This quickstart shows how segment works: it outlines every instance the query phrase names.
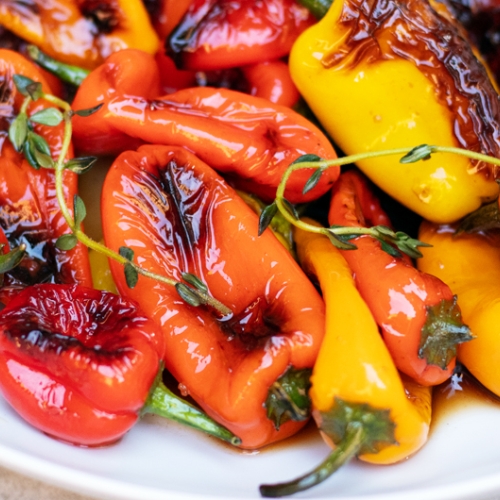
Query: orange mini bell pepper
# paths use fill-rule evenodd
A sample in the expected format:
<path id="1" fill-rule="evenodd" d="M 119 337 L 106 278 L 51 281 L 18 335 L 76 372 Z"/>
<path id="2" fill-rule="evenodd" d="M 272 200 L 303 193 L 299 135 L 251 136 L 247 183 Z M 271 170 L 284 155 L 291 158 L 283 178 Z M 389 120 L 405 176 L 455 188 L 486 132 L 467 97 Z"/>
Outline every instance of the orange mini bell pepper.
<path id="1" fill-rule="evenodd" d="M 292 494 L 309 488 L 323 481 L 347 461 L 354 457 L 375 464 L 390 464 L 401 461 L 419 450 L 426 443 L 431 417 L 431 389 L 417 384 L 406 378 L 402 380 L 386 347 L 378 332 L 378 328 L 370 311 L 357 289 L 350 269 L 340 251 L 333 246 L 327 237 L 297 230 L 295 236 L 299 258 L 304 269 L 319 281 L 326 306 L 326 333 L 311 378 L 310 396 L 312 401 L 314 417 L 324 438 L 334 449 L 327 459 L 313 471 L 295 480 L 286 483 L 261 486 L 260 491 L 264 497 L 277 497 Z"/>
<path id="2" fill-rule="evenodd" d="M 40 83 L 45 92 L 51 93 L 51 89 L 36 66 L 19 54 L 8 50 L 0 49 L 0 73 L 3 77 L 4 87 L 2 94 L 2 105 L 5 112 L 0 123 L 0 146 L 1 150 L 0 163 L 0 224 L 4 230 L 11 246 L 26 245 L 27 255 L 21 264 L 6 275 L 2 295 L 4 301 L 20 287 L 41 282 L 76 283 L 92 286 L 87 250 L 81 243 L 70 251 L 61 251 L 54 245 L 57 238 L 69 230 L 58 208 L 55 191 L 55 178 L 53 172 L 43 168 L 36 171 L 26 159 L 24 155 L 15 150 L 8 137 L 8 129 L 14 118 L 19 112 L 24 97 L 16 88 L 13 81 L 13 75 L 22 75 Z M 44 139 L 55 158 L 62 148 L 63 135 L 63 125 L 51 126 L 37 124 L 32 133 Z M 72 206 L 74 196 L 77 192 L 77 175 L 67 170 L 64 174 L 67 204 Z M 51 106 L 47 101 L 39 100 L 28 106 L 28 114 L 32 115 Z"/>
<path id="3" fill-rule="evenodd" d="M 254 449 L 285 438 L 298 431 L 307 421 L 309 404 L 305 397 L 310 371 L 315 361 L 324 332 L 324 305 L 319 295 L 289 253 L 269 230 L 258 236 L 258 217 L 223 179 L 207 165 L 182 148 L 162 146 L 143 146 L 136 152 L 125 152 L 114 162 L 105 180 L 102 197 L 103 229 L 106 245 L 117 252 L 123 246 L 134 252 L 134 260 L 149 271 L 181 281 L 186 272 L 194 275 L 205 284 L 212 296 L 234 311 L 230 317 L 221 318 L 208 309 L 193 306 L 181 300 L 175 288 L 140 276 L 135 288 L 128 288 L 122 266 L 111 262 L 112 272 L 120 293 L 136 300 L 147 315 L 159 324 L 165 336 L 166 347 L 163 357 L 166 369 L 177 379 L 183 392 L 190 395 L 210 416 L 242 439 L 242 448 Z M 300 402 L 281 399 L 291 386 Z"/>
<path id="4" fill-rule="evenodd" d="M 7 28 L 21 38 L 39 47 L 43 52 L 63 62 L 87 68 L 94 68 L 113 52 L 127 48 L 136 48 L 152 54 L 158 50 L 159 41 L 150 21 L 146 10 L 141 0 L 105 0 L 98 2 L 91 0 L 33 0 L 28 7 L 23 2 L 0 2 L 0 24 Z"/>
<path id="5" fill-rule="evenodd" d="M 425 385 L 436 385 L 449 378 L 455 368 L 457 345 L 472 339 L 469 329 L 462 321 L 460 309 L 450 288 L 436 277 L 417 270 L 408 258 L 392 255 L 383 249 L 378 241 L 370 236 L 361 236 L 351 241 L 357 246 L 357 250 L 344 250 L 343 254 L 353 271 L 358 289 L 371 310 L 398 368 L 418 382 Z M 379 225 L 390 226 L 390 221 L 371 191 L 365 179 L 354 170 L 341 175 L 333 191 L 329 214 L 329 224 L 349 227 Z"/>
<path id="6" fill-rule="evenodd" d="M 273 199 L 278 185 L 286 168 L 299 157 L 305 154 L 314 154 L 324 159 L 335 158 L 336 154 L 328 139 L 316 126 L 289 108 L 271 103 L 267 100 L 226 89 L 200 88 L 185 89 L 159 99 L 154 94 L 154 86 L 145 79 L 145 74 L 155 74 L 156 66 L 152 57 L 150 63 L 145 62 L 148 57 L 136 51 L 124 51 L 111 57 L 84 80 L 73 102 L 73 109 L 90 109 L 102 103 L 101 109 L 89 117 L 75 116 L 73 120 L 73 136 L 76 149 L 83 154 L 108 154 L 130 149 L 141 142 L 182 146 L 191 151 L 218 171 L 226 175 L 242 190 L 252 192 L 266 200 Z M 332 167 L 325 172 L 316 187 L 304 195 L 301 190 L 312 172 L 308 168 L 293 174 L 287 186 L 287 198 L 292 202 L 303 202 L 317 198 L 328 190 L 339 174 L 339 167 Z M 135 60 L 139 60 L 144 73 L 136 69 Z"/>

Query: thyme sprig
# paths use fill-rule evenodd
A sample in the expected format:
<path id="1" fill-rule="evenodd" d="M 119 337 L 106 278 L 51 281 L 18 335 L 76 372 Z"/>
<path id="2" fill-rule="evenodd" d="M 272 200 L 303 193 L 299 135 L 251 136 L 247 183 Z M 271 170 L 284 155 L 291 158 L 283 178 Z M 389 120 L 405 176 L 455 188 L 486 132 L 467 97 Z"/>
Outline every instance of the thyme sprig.
<path id="1" fill-rule="evenodd" d="M 306 182 L 303 189 L 304 195 L 318 184 L 324 171 L 330 167 L 347 165 L 371 158 L 391 156 L 401 156 L 400 163 L 407 164 L 430 159 L 432 154 L 441 153 L 451 153 L 467 157 L 471 159 L 500 166 L 500 159 L 461 148 L 423 144 L 415 147 L 398 148 L 387 150 L 365 152 L 344 157 L 326 160 L 314 155 L 303 155 L 296 159 L 285 172 L 277 189 L 275 200 L 262 211 L 259 221 L 259 235 L 265 230 L 279 211 L 285 219 L 296 227 L 309 232 L 327 236 L 335 247 L 344 250 L 353 250 L 357 248 L 350 240 L 363 235 L 371 236 L 379 241 L 383 250 L 393 256 L 400 256 L 402 252 L 413 258 L 419 258 L 423 256 L 418 247 L 427 247 L 431 245 L 413 238 L 404 232 L 396 231 L 381 225 L 370 227 L 347 227 L 341 226 L 319 227 L 306 223 L 300 219 L 293 205 L 284 196 L 287 183 L 294 171 L 305 169 L 316 169 Z"/>
<path id="2" fill-rule="evenodd" d="M 15 149 L 23 154 L 35 169 L 46 168 L 54 170 L 57 201 L 61 212 L 71 232 L 59 237 L 55 245 L 61 250 L 71 250 L 80 242 L 89 248 L 99 252 L 123 265 L 127 285 L 132 288 L 137 284 L 139 274 L 174 287 L 181 298 L 187 303 L 193 306 L 206 305 L 216 310 L 223 317 L 231 316 L 232 312 L 229 308 L 209 295 L 206 285 L 197 277 L 189 273 L 183 273 L 181 282 L 147 270 L 135 263 L 133 250 L 127 247 L 121 247 L 118 253 L 89 237 L 82 229 L 82 224 L 86 216 L 86 209 L 83 200 L 76 194 L 73 200 L 73 216 L 66 203 L 64 192 L 64 171 L 70 170 L 78 174 L 88 171 L 96 161 L 97 157 L 85 157 L 67 160 L 72 134 L 72 118 L 75 114 L 81 116 L 88 116 L 98 110 L 100 106 L 86 110 L 73 111 L 69 104 L 55 96 L 43 92 L 41 84 L 21 75 L 14 75 L 13 79 L 17 89 L 25 97 L 18 114 L 9 127 L 9 137 Z M 50 148 L 44 138 L 35 132 L 34 125 L 39 124 L 50 126 L 57 126 L 64 123 L 63 141 L 57 159 L 52 158 Z M 40 111 L 28 116 L 29 104 L 41 98 L 55 106 Z"/>

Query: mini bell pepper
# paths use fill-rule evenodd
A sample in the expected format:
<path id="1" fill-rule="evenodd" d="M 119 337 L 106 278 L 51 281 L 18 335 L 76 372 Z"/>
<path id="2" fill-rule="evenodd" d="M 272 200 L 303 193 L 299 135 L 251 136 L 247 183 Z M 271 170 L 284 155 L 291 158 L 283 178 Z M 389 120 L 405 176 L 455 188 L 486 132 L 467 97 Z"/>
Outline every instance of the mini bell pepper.
<path id="1" fill-rule="evenodd" d="M 17 89 L 13 81 L 13 75 L 22 75 L 32 80 L 40 82 L 44 91 L 51 94 L 51 89 L 36 66 L 17 53 L 8 50 L 0 49 L 0 74 L 3 78 L 2 104 L 4 111 L 0 125 L 0 224 L 13 248 L 22 244 L 26 246 L 27 255 L 21 264 L 6 275 L 2 297 L 4 301 L 20 287 L 42 282 L 77 283 L 88 286 L 92 285 L 87 249 L 80 244 L 70 251 L 60 251 L 55 245 L 57 238 L 69 230 L 58 208 L 55 191 L 55 178 L 52 171 L 45 169 L 35 170 L 20 152 L 16 152 L 8 137 L 9 126 L 18 114 L 24 97 Z M 45 141 L 54 157 L 58 156 L 62 146 L 63 136 L 63 125 L 51 126 L 38 124 L 29 133 L 33 141 L 38 137 Z M 72 206 L 74 196 L 77 192 L 77 175 L 67 170 L 64 174 L 66 201 Z M 28 107 L 28 114 L 32 115 L 50 107 L 50 103 L 39 99 Z"/>
<path id="2" fill-rule="evenodd" d="M 251 65 L 242 67 L 241 70 L 248 84 L 249 88 L 248 93 L 260 97 L 265 98 L 274 103 L 290 107 L 292 107 L 298 103 L 300 95 L 296 87 L 291 78 L 287 62 L 286 63 L 278 59 L 276 60 L 261 62 Z"/>
<path id="3" fill-rule="evenodd" d="M 500 248 L 497 235 L 485 233 L 455 235 L 455 228 L 451 226 L 440 226 L 425 221 L 421 226 L 419 234 L 422 240 L 433 246 L 423 249 L 423 258 L 418 261 L 419 268 L 426 272 L 434 274 L 447 283 L 457 296 L 464 320 L 468 323 L 475 337 L 473 341 L 459 346 L 458 359 L 482 384 L 500 397 L 500 375 L 498 369 L 500 361 L 499 335 L 500 301 Z"/>
<path id="4" fill-rule="evenodd" d="M 268 0 L 264 2 L 256 2 L 252 0 L 193 0 L 185 15 L 167 40 L 166 49 L 176 62 L 178 68 L 196 70 L 211 70 L 228 68 L 257 63 L 265 60 L 279 58 L 287 55 L 293 43 L 301 32 L 316 21 L 306 8 L 300 5 L 294 0 Z"/>
<path id="5" fill-rule="evenodd" d="M 128 288 L 122 267 L 111 261 L 111 269 L 120 294 L 137 300 L 146 314 L 159 324 L 165 336 L 166 347 L 164 357 L 165 366 L 187 393 L 213 418 L 242 439 L 242 448 L 255 449 L 292 435 L 306 423 L 309 405 L 305 398 L 309 372 L 314 363 L 324 331 L 324 305 L 319 295 L 289 253 L 269 230 L 258 236 L 258 217 L 215 171 L 183 148 L 160 146 L 143 146 L 136 152 L 125 152 L 113 163 L 105 180 L 102 196 L 103 229 L 106 245 L 114 251 L 126 245 L 134 254 L 134 258 L 145 269 L 181 281 L 185 273 L 197 276 L 206 286 L 214 298 L 226 305 L 233 313 L 228 317 L 221 318 L 210 310 L 191 305 L 181 300 L 173 287 L 140 276 L 135 288 Z M 292 396 L 292 403 L 281 395 L 293 386 L 299 402 Z"/>
<path id="6" fill-rule="evenodd" d="M 354 273 L 356 284 L 380 328 L 385 342 L 399 370 L 423 385 L 436 385 L 443 382 L 452 375 L 456 360 L 457 346 L 471 339 L 470 330 L 462 321 L 460 310 L 450 287 L 434 276 L 417 270 L 408 258 L 392 255 L 383 249 L 380 243 L 370 236 L 362 236 L 352 240 L 358 249 L 341 251 Z M 361 175 L 354 170 L 342 174 L 333 190 L 328 219 L 330 224 L 351 227 L 377 225 L 390 226 L 390 221 Z"/>
<path id="7" fill-rule="evenodd" d="M 49 2 L 42 0 L 35 0 L 26 6 L 23 2 L 0 2 L 0 24 L 28 42 L 37 46 L 48 55 L 64 62 L 87 68 L 94 68 L 113 52 L 127 48 L 135 48 L 153 54 L 157 51 L 159 44 L 158 38 L 152 26 L 145 8 L 141 0 L 107 0 L 99 2 L 92 0 L 53 0 Z"/>
<path id="8" fill-rule="evenodd" d="M 165 40 L 165 39 L 179 23 L 187 11 L 193 0 L 161 0 L 159 8 L 153 19 L 153 22 L 155 29 L 161 40 Z"/>
<path id="9" fill-rule="evenodd" d="M 498 95 L 489 78 L 486 69 L 479 63 L 469 44 L 461 35 L 460 30 L 443 16 L 438 15 L 425 0 L 406 2 L 398 0 L 343 0 L 334 2 L 323 19 L 303 33 L 293 46 L 289 61 L 292 77 L 300 92 L 331 137 L 346 154 L 427 144 L 460 147 L 498 157 L 500 153 L 500 126 L 496 118 L 500 112 Z M 449 154 L 443 154 L 417 164 L 400 164 L 396 157 L 374 158 L 360 161 L 358 165 L 375 183 L 391 196 L 428 220 L 439 222 L 454 222 L 498 195 L 498 186 L 493 180 L 499 173 L 485 164 Z"/>
<path id="10" fill-rule="evenodd" d="M 157 378 L 162 363 L 159 354 L 163 349 L 163 339 L 156 325 L 142 313 L 135 303 L 113 294 L 78 286 L 44 284 L 26 288 L 0 314 L 0 389 L 5 398 L 22 417 L 36 428 L 54 437 L 77 445 L 92 446 L 108 444 L 117 440 L 134 425 L 142 413 L 153 412 L 206 431 L 228 441 L 238 443 L 237 438 L 208 418 L 201 412 L 170 392 Z"/>
<path id="11" fill-rule="evenodd" d="M 135 51 L 124 51 L 111 58 L 82 82 L 73 102 L 73 109 L 90 109 L 102 103 L 102 108 L 89 117 L 74 116 L 73 121 L 73 135 L 75 147 L 82 154 L 108 154 L 130 149 L 141 142 L 182 146 L 191 151 L 218 171 L 226 175 L 242 190 L 255 193 L 264 200 L 274 199 L 276 189 L 286 168 L 301 155 L 314 154 L 325 159 L 336 158 L 335 151 L 326 136 L 315 126 L 299 114 L 286 107 L 273 104 L 266 100 L 227 89 L 201 88 L 184 89 L 160 99 L 151 95 L 155 90 L 144 82 L 144 76 L 133 63 L 138 57 L 143 62 L 148 58 Z M 328 190 L 339 174 L 339 167 L 332 167 L 325 172 L 317 186 L 306 194 L 302 193 L 303 187 L 312 172 L 308 168 L 293 174 L 287 186 L 287 198 L 292 202 L 303 202 L 318 198 Z M 142 68 L 149 73 L 155 72 L 146 62 Z M 153 57 L 150 65 L 156 68 Z"/>
<path id="12" fill-rule="evenodd" d="M 431 417 L 431 388 L 421 386 L 406 378 L 402 380 L 380 335 L 376 324 L 370 311 L 360 295 L 353 280 L 352 272 L 342 255 L 330 242 L 327 237 L 297 230 L 295 236 L 299 258 L 305 270 L 318 280 L 322 291 L 326 306 L 326 333 L 311 378 L 310 395 L 313 407 L 313 415 L 324 438 L 334 449 L 328 458 L 314 470 L 298 479 L 285 483 L 261 486 L 260 491 L 264 497 L 277 497 L 292 494 L 309 488 L 323 481 L 348 460 L 354 457 L 375 464 L 390 464 L 404 460 L 422 447 L 427 439 Z"/>

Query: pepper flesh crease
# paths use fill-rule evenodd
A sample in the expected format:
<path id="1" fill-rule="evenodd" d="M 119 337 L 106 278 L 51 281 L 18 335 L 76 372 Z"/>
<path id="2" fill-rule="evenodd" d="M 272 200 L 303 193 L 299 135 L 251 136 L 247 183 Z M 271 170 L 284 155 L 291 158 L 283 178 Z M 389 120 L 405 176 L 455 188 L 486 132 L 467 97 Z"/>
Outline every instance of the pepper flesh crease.
<path id="1" fill-rule="evenodd" d="M 299 90 L 319 120 L 341 149 L 347 154 L 428 144 L 461 147 L 498 156 L 500 152 L 499 128 L 495 117 L 498 113 L 498 95 L 487 75 L 457 28 L 435 12 L 425 0 L 398 1 L 364 0 L 343 0 L 334 2 L 325 17 L 299 37 L 290 53 L 290 72 Z M 415 164 L 400 164 L 397 157 L 374 158 L 360 161 L 358 165 L 375 183 L 391 196 L 428 220 L 445 223 L 457 220 L 497 196 L 498 188 L 492 177 L 498 173 L 481 164 L 477 165 L 465 158 L 450 154 L 441 154 Z"/>
<path id="2" fill-rule="evenodd" d="M 277 429 L 266 414 L 265 402 L 270 388 L 290 367 L 300 370 L 312 367 L 324 332 L 324 305 L 319 295 L 288 252 L 269 230 L 258 236 L 258 217 L 210 167 L 182 148 L 159 146 L 143 146 L 136 152 L 124 152 L 113 164 L 104 183 L 102 199 L 103 229 L 106 245 L 115 251 L 124 245 L 133 250 L 138 264 L 153 272 L 181 280 L 183 272 L 194 274 L 206 283 L 211 294 L 233 311 L 233 317 L 225 321 L 218 320 L 210 310 L 194 307 L 182 301 L 173 287 L 141 277 L 133 290 L 127 287 L 122 267 L 111 262 L 112 271 L 119 292 L 138 301 L 146 313 L 160 325 L 166 339 L 165 366 L 192 397 L 210 416 L 240 437 L 244 448 L 258 448 L 297 432 L 306 422 L 289 420 Z"/>

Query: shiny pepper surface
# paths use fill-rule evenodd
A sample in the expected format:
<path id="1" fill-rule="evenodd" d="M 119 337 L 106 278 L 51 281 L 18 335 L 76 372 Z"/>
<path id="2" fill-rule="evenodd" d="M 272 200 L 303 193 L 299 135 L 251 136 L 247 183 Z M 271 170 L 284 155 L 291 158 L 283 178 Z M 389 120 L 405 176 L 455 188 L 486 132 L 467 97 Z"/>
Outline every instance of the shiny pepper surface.
<path id="1" fill-rule="evenodd" d="M 295 234 L 299 259 L 305 270 L 319 281 L 326 307 L 326 333 L 311 378 L 310 396 L 312 401 L 314 418 L 325 440 L 334 449 L 326 459 L 312 471 L 294 480 L 284 483 L 260 486 L 260 493 L 266 497 L 280 497 L 308 489 L 326 479 L 351 458 L 357 457 L 364 461 L 379 464 L 391 464 L 403 460 L 420 449 L 427 440 L 431 416 L 431 388 L 421 386 L 406 378 L 402 381 L 387 349 L 378 332 L 377 326 L 370 311 L 357 290 L 349 266 L 340 253 L 325 236 L 298 230 Z"/>
<path id="2" fill-rule="evenodd" d="M 82 154 L 112 154 L 130 149 L 141 143 L 181 146 L 191 151 L 217 171 L 226 175 L 240 189 L 254 193 L 266 200 L 274 199 L 277 187 L 286 168 L 299 157 L 305 154 L 314 154 L 325 159 L 335 158 L 336 154 L 327 137 L 314 125 L 302 116 L 287 107 L 273 104 L 267 100 L 230 90 L 202 87 L 185 89 L 161 98 L 154 94 L 155 90 L 154 80 L 144 80 L 144 74 L 135 70 L 135 61 L 140 61 L 142 71 L 149 75 L 157 74 L 157 68 L 153 58 L 135 51 L 123 51 L 110 57 L 105 63 L 90 74 L 80 87 L 73 103 L 73 109 L 90 109 L 102 103 L 100 110 L 89 117 L 74 116 L 73 123 L 75 148 Z M 318 198 L 327 191 L 339 175 L 339 167 L 332 167 L 325 172 L 317 186 L 306 194 L 301 191 L 312 172 L 306 169 L 293 173 L 287 186 L 286 197 L 291 202 L 303 202 Z"/>
<path id="3" fill-rule="evenodd" d="M 323 236 L 297 231 L 295 237 L 300 261 L 306 270 L 314 275 L 319 281 L 326 304 L 326 333 L 311 379 L 312 385 L 310 393 L 315 414 L 320 423 L 320 428 L 325 429 L 321 423 L 332 409 L 336 399 L 356 403 L 364 403 L 377 408 L 387 410 L 395 426 L 394 442 L 381 445 L 379 450 L 362 454 L 359 458 L 372 463 L 388 464 L 402 460 L 418 450 L 426 442 L 431 416 L 431 389 L 407 380 L 405 389 L 392 359 L 378 332 L 378 328 L 370 311 L 356 288 L 350 267 L 337 249 Z"/>
<path id="4" fill-rule="evenodd" d="M 27 3 L 15 1 L 11 2 L 0 2 L 0 23 L 20 37 L 36 46 L 49 55 L 60 61 L 89 69 L 101 64 L 104 59 L 112 53 L 127 48 L 136 48 L 154 55 L 160 43 L 152 26 L 145 8 L 141 0 L 102 0 L 97 2 L 93 0 L 33 0 Z"/>
<path id="5" fill-rule="evenodd" d="M 258 448 L 291 435 L 302 427 L 306 421 L 288 420 L 277 427 L 267 415 L 265 404 L 271 388 L 288 369 L 302 370 L 312 368 L 324 333 L 324 307 L 321 298 L 288 252 L 269 230 L 258 236 L 258 217 L 235 192 L 207 165 L 182 148 L 159 146 L 143 146 L 136 152 L 122 153 L 113 164 L 105 180 L 102 200 L 103 228 L 106 245 L 115 251 L 124 245 L 133 250 L 137 262 L 147 270 L 180 280 L 184 272 L 194 274 L 206 284 L 210 293 L 233 311 L 232 318 L 221 319 L 209 310 L 189 305 L 180 298 L 174 287 L 142 277 L 132 290 L 127 286 L 122 267 L 112 263 L 112 270 L 119 292 L 138 301 L 145 313 L 159 324 L 165 336 L 164 362 L 181 386 L 210 416 L 240 437 L 244 448 Z"/>
<path id="6" fill-rule="evenodd" d="M 0 77 L 3 81 L 3 91 L 0 97 L 3 113 L 0 125 L 0 223 L 12 247 L 25 243 L 27 250 L 27 255 L 20 265 L 7 274 L 2 293 L 2 300 L 7 302 L 9 296 L 16 293 L 19 288 L 41 282 L 76 283 L 88 286 L 92 285 L 87 249 L 84 245 L 78 244 L 73 250 L 63 251 L 56 248 L 55 242 L 59 236 L 70 231 L 58 207 L 55 190 L 55 177 L 53 171 L 45 169 L 36 170 L 29 164 L 24 155 L 15 151 L 8 137 L 8 127 L 18 112 L 24 98 L 17 90 L 12 79 L 13 75 L 19 74 L 41 83 L 44 91 L 50 94 L 51 89 L 36 66 L 19 54 L 8 50 L 0 50 Z M 37 124 L 33 130 L 45 139 L 51 150 L 53 158 L 57 158 L 62 146 L 63 136 L 63 124 L 53 127 Z M 77 175 L 69 171 L 64 171 L 64 178 L 66 203 L 72 207 L 74 196 L 77 192 Z M 50 103 L 39 99 L 28 107 L 29 115 L 52 106 Z"/>
<path id="7" fill-rule="evenodd" d="M 498 368 L 500 364 L 499 328 L 500 308 L 500 242 L 496 234 L 462 234 L 455 236 L 455 228 L 448 226 L 439 226 L 424 221 L 420 229 L 419 238 L 433 246 L 423 250 L 424 257 L 418 261 L 419 268 L 429 273 L 433 273 L 448 284 L 456 295 L 464 317 L 476 338 L 470 342 L 459 347 L 458 358 L 481 383 L 500 397 L 500 373 Z"/>
<path id="8" fill-rule="evenodd" d="M 38 429 L 56 438 L 79 445 L 92 446 L 106 444 L 117 440 L 136 422 L 160 367 L 160 353 L 163 349 L 157 326 L 140 311 L 135 303 L 112 294 L 78 286 L 60 285 L 37 285 L 24 289 L 0 314 L 0 388 L 4 397 L 23 418 Z"/>
<path id="9" fill-rule="evenodd" d="M 288 55 L 294 41 L 307 28 L 316 21 L 307 8 L 303 7 L 295 0 L 268 0 L 264 1 L 244 0 L 193 0 L 184 17 L 167 40 L 166 48 L 181 69 L 210 70 L 237 67 L 283 57 Z"/>
<path id="10" fill-rule="evenodd" d="M 425 0 L 400 1 L 396 0 L 343 0 L 334 2 L 324 18 L 301 35 L 294 45 L 290 57 L 290 70 L 297 87 L 329 134 L 346 154 L 430 144 L 461 147 L 500 156 L 500 127 L 496 118 L 500 111 L 497 94 L 486 73 L 455 26 L 436 13 Z M 401 165 L 396 156 L 361 160 L 358 165 L 374 182 L 390 195 L 426 219 L 437 222 L 449 222 L 457 220 L 497 195 L 498 188 L 493 179 L 497 172 L 489 167 L 452 154 L 438 154 L 426 161 Z"/>
<path id="11" fill-rule="evenodd" d="M 341 251 L 354 273 L 356 284 L 372 313 L 398 369 L 423 385 L 437 385 L 448 379 L 452 374 L 455 367 L 457 346 L 471 339 L 469 328 L 464 325 L 456 299 L 447 284 L 430 274 L 417 270 L 408 257 L 390 255 L 374 237 L 367 235 L 350 240 L 358 249 Z M 349 171 L 341 175 L 333 190 L 328 219 L 330 224 L 350 227 L 380 225 L 391 226 L 390 221 L 371 191 L 365 178 L 356 171 Z"/>

